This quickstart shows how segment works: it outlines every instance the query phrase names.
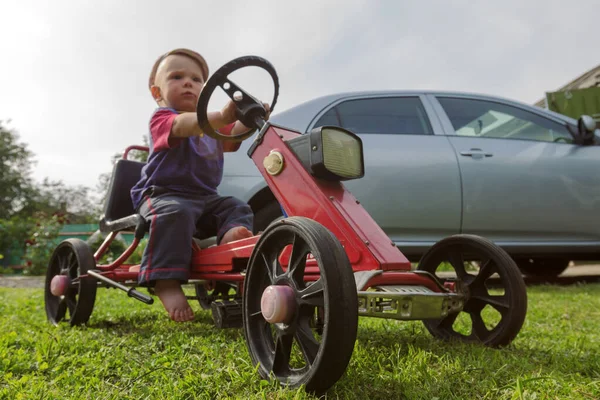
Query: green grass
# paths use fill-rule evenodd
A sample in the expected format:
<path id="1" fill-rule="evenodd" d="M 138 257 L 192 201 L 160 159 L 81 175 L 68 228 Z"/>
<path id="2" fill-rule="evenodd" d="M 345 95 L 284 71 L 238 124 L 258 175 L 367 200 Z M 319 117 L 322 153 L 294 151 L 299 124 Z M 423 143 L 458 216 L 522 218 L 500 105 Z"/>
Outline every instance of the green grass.
<path id="1" fill-rule="evenodd" d="M 64 325 L 55 328 L 45 321 L 42 289 L 0 289 L 0 399 L 195 399 L 232 398 L 255 399 L 314 399 L 301 390 L 289 390 L 262 380 L 250 363 L 242 331 L 238 329 L 218 330 L 213 326 L 209 312 L 199 310 L 197 303 L 192 303 L 198 317 L 194 323 L 178 324 L 169 321 L 159 304 L 148 306 L 128 298 L 120 291 L 99 289 L 96 307 L 88 326 L 75 328 Z M 568 287 L 545 286 L 529 288 L 529 310 L 525 326 L 511 346 L 500 351 L 471 345 L 444 343 L 432 338 L 420 322 L 404 322 L 360 318 L 359 333 L 352 359 L 345 375 L 328 393 L 327 398 L 389 399 L 600 399 L 600 284 Z"/>

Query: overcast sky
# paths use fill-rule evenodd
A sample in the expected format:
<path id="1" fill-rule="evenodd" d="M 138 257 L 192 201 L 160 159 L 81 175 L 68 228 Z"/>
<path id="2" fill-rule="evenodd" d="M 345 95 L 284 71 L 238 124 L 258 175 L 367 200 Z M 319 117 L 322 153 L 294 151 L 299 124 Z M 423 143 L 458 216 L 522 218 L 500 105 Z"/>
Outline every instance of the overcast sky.
<path id="1" fill-rule="evenodd" d="M 148 72 L 157 56 L 178 46 L 198 50 L 207 59 L 211 72 L 233 58 L 249 54 L 262 56 L 272 62 L 280 76 L 281 90 L 276 112 L 318 96 L 343 91 L 378 89 L 437 89 L 487 93 L 532 103 L 600 63 L 598 47 L 598 0 L 410 1 L 343 0 L 209 1 L 129 1 L 101 0 L 1 1 L 0 5 L 0 120 L 12 119 L 10 125 L 35 154 L 34 178 L 47 178 L 95 187 L 100 174 L 111 170 L 111 156 L 131 144 L 141 144 L 154 104 L 147 89 Z M 235 81 L 243 87 L 252 87 L 251 83 Z"/>

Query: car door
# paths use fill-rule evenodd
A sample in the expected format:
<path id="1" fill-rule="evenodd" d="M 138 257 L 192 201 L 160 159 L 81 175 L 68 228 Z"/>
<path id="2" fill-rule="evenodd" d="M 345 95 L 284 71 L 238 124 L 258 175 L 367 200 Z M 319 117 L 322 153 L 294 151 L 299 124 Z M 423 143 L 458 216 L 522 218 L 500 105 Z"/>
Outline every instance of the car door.
<path id="1" fill-rule="evenodd" d="M 576 242 L 598 243 L 600 236 L 600 148 L 596 146 L 582 146 L 575 144 L 565 122 L 541 110 L 537 112 L 512 103 L 491 99 L 438 95 L 432 101 L 433 107 L 440 107 L 446 115 L 441 117 L 459 161 L 463 192 L 463 209 L 462 232 L 483 235 L 501 244 L 553 244 L 559 246 Z"/>
<path id="2" fill-rule="evenodd" d="M 365 166 L 365 176 L 361 179 L 344 183 L 376 221 L 391 238 L 406 254 L 426 248 L 443 237 L 459 232 L 461 208 L 460 179 L 457 160 L 448 139 L 444 136 L 438 121 L 429 104 L 423 101 L 423 97 L 415 94 L 404 96 L 381 96 L 345 98 L 334 103 L 320 114 L 309 128 L 327 125 L 341 126 L 359 135 L 363 142 Z"/>

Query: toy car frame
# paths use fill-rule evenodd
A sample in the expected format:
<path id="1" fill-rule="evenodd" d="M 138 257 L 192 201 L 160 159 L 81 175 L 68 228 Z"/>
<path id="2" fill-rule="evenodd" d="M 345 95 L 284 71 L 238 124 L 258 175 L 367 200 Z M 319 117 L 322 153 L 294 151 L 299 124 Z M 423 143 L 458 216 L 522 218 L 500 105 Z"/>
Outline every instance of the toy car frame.
<path id="1" fill-rule="evenodd" d="M 250 55 L 233 60 L 213 74 L 202 91 L 197 106 L 198 121 L 206 134 L 220 140 L 245 140 L 253 131 L 232 137 L 219 135 L 208 123 L 206 108 L 214 90 L 218 85 L 237 103 L 239 120 L 260 130 L 248 152 L 288 217 L 272 223 L 264 232 L 246 239 L 209 247 L 194 242 L 189 282 L 196 285 L 196 297 L 204 309 L 211 308 L 217 327 L 243 326 L 250 357 L 264 379 L 275 379 L 294 388 L 303 384 L 308 392 L 324 392 L 342 376 L 352 355 L 360 316 L 422 321 L 434 337 L 499 346 L 508 345 L 521 329 L 528 308 L 525 284 L 514 261 L 500 248 L 484 238 L 470 235 L 454 235 L 439 241 L 421 259 L 416 270 L 341 182 L 365 175 L 361 139 L 349 131 L 336 127 L 320 127 L 305 135 L 264 121 L 265 111 L 260 103 L 227 78 L 231 72 L 249 65 L 261 67 L 271 75 L 275 84 L 274 107 L 279 91 L 278 77 L 270 62 Z M 139 179 L 142 163 L 126 159 L 130 150 L 147 148 L 132 145 L 115 165 L 101 228 L 109 236 L 95 253 L 80 239 L 68 239 L 58 245 L 49 262 L 45 285 L 45 306 L 48 319 L 55 324 L 67 319 L 73 325 L 86 323 L 91 316 L 98 287 L 114 287 L 124 290 L 130 296 L 151 305 L 153 298 L 136 290 L 138 273 L 125 263 L 148 230 L 148 225 L 132 208 L 129 191 Z M 119 232 L 133 229 L 135 233 L 134 241 L 118 259 L 108 265 L 98 265 L 99 261 Z M 460 314 L 469 315 L 471 322 L 465 329 L 455 323 Z"/>

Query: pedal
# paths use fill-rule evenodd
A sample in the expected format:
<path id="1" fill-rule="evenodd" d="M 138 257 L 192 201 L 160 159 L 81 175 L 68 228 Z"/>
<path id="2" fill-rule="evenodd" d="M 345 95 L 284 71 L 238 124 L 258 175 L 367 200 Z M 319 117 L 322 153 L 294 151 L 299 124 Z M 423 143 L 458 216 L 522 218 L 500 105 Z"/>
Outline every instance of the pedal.
<path id="1" fill-rule="evenodd" d="M 225 301 L 216 301 L 211 303 L 212 316 L 216 327 L 221 329 L 228 328 L 240 328 L 243 326 L 242 309 L 242 305 L 241 301 L 233 300 L 227 300 Z"/>

